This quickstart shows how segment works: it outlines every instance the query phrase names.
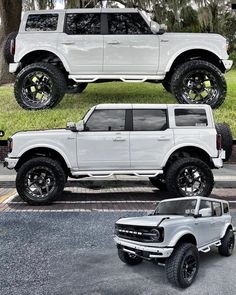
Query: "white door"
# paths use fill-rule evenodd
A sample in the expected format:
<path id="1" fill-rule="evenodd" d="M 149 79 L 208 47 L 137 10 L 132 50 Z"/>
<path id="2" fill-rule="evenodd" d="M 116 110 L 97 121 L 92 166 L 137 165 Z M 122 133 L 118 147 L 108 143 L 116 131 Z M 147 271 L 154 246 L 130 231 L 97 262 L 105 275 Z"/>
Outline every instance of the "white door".
<path id="1" fill-rule="evenodd" d="M 78 133 L 77 140 L 77 144 L 78 166 L 80 170 L 112 170 L 127 169 L 130 167 L 129 144 L 129 132 L 125 130 L 125 122 L 126 112 L 124 109 L 118 110 L 107 110 L 99 109 L 94 111 L 86 123 L 85 127 L 85 131 Z"/>
<path id="2" fill-rule="evenodd" d="M 67 13 L 65 17 L 65 32 L 63 33 L 58 41 L 59 50 L 66 58 L 69 65 L 71 74 L 94 74 L 102 72 L 103 56 L 103 35 L 101 35 L 101 13 Z"/>
<path id="3" fill-rule="evenodd" d="M 156 35 L 151 32 L 149 27 L 139 13 L 107 13 L 108 23 L 108 34 L 104 36 L 104 65 L 103 69 L 105 74 L 156 74 L 158 69 L 159 59 L 159 35 Z"/>
<path id="4" fill-rule="evenodd" d="M 224 229 L 224 225 L 225 221 L 222 217 L 222 210 L 221 203 L 219 202 L 212 202 L 213 213 L 213 217 L 211 223 L 212 229 L 214 236 L 214 240 L 218 240 L 221 234 L 222 230 L 223 227 Z"/>
<path id="5" fill-rule="evenodd" d="M 166 109 L 134 109 L 133 112 L 133 131 L 130 132 L 130 144 L 131 164 L 131 168 L 136 169 L 162 169 L 161 165 L 167 151 L 168 151 L 172 148 L 174 144 L 173 135 L 173 131 L 168 128 L 167 111 Z"/>
<path id="6" fill-rule="evenodd" d="M 201 209 L 205 209 L 210 211 L 211 212 L 211 216 L 205 217 L 199 217 L 195 219 L 195 224 L 197 228 L 198 232 L 198 246 L 201 247 L 206 245 L 214 241 L 215 241 L 215 235 L 213 227 L 212 229 L 212 224 L 214 221 L 214 217 L 212 217 L 212 202 L 210 201 L 205 200 L 201 200 L 199 210 L 199 214 Z"/>

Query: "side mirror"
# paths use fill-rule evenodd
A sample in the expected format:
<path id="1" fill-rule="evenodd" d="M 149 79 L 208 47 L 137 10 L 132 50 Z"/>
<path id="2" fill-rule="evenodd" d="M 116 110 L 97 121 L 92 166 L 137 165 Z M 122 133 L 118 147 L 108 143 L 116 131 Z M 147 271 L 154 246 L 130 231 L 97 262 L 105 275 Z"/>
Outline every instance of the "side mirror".
<path id="1" fill-rule="evenodd" d="M 0 130 L 0 137 L 4 137 L 5 133 L 4 131 Z"/>
<path id="2" fill-rule="evenodd" d="M 159 33 L 160 29 L 160 25 L 154 21 L 151 21 L 150 26 L 151 31 L 155 34 Z"/>
<path id="3" fill-rule="evenodd" d="M 84 131 L 84 122 L 85 121 L 81 120 L 76 124 L 76 130 L 80 132 L 83 131 Z"/>
<path id="4" fill-rule="evenodd" d="M 212 216 L 212 212 L 211 208 L 204 208 L 199 210 L 199 215 L 201 215 L 203 217 L 211 217 Z"/>

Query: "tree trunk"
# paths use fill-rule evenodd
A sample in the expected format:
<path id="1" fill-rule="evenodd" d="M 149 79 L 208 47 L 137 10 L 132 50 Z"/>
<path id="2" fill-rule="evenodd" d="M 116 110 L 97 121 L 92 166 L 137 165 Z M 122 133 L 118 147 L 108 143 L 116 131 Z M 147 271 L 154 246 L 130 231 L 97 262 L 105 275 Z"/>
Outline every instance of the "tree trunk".
<path id="1" fill-rule="evenodd" d="M 1 21 L 0 30 L 0 84 L 12 82 L 14 78 L 13 76 L 9 74 L 8 67 L 3 57 L 3 49 L 4 41 L 7 35 L 12 32 L 17 31 L 18 31 L 21 19 L 22 4 L 22 0 L 0 0 L 0 17 Z"/>

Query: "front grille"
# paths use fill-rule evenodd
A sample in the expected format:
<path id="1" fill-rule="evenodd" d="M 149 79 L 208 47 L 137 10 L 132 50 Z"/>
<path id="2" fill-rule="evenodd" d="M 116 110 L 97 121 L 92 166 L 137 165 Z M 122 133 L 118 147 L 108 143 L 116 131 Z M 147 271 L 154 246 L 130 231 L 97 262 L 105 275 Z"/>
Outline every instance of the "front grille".
<path id="1" fill-rule="evenodd" d="M 116 225 L 116 235 L 121 238 L 131 240 L 143 242 L 162 242 L 163 240 L 163 235 L 164 231 L 163 228 L 158 228 L 158 229 L 160 233 L 160 237 L 158 241 L 157 240 L 153 240 L 153 237 L 156 235 L 150 231 L 154 229 L 154 227 L 146 227 L 136 226 L 120 225 Z"/>

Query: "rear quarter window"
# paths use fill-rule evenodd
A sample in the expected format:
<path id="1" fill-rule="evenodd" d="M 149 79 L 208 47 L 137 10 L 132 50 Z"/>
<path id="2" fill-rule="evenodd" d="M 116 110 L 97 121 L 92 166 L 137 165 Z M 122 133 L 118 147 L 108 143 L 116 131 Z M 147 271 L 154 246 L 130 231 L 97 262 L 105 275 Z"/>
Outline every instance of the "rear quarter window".
<path id="1" fill-rule="evenodd" d="M 32 14 L 28 16 L 25 29 L 27 31 L 55 31 L 57 30 L 58 18 L 58 14 Z"/>
<path id="2" fill-rule="evenodd" d="M 181 109 L 177 108 L 179 109 L 175 109 L 175 118 L 176 126 L 190 126 L 201 127 L 208 126 L 207 116 L 206 111 L 205 109 Z"/>

